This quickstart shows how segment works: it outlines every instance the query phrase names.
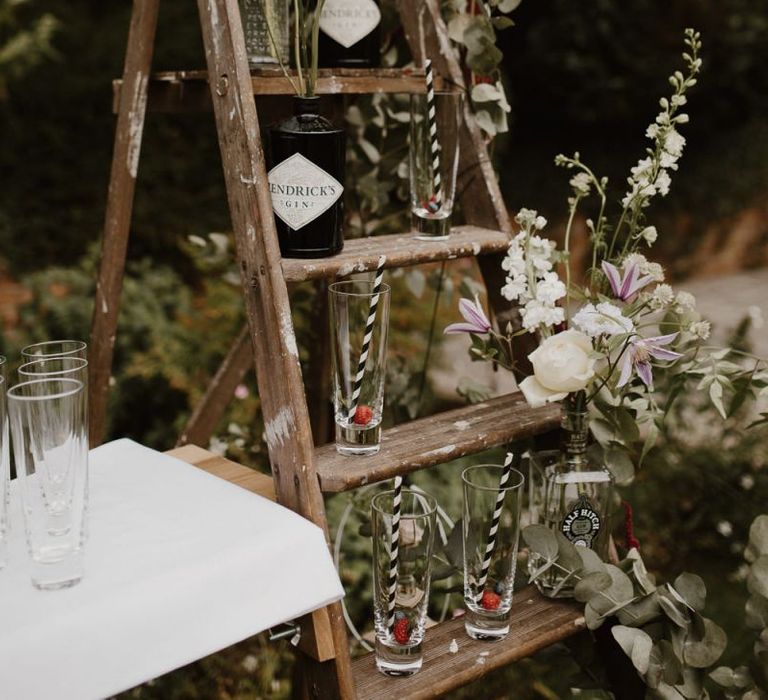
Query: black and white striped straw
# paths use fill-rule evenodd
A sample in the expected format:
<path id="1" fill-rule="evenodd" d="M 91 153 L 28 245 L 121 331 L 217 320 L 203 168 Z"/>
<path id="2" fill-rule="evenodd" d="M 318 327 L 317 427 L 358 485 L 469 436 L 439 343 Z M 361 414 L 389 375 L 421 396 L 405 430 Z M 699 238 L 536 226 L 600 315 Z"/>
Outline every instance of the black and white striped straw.
<path id="1" fill-rule="evenodd" d="M 377 311 L 384 271 L 386 256 L 381 255 L 379 259 L 376 271 L 369 308 L 369 315 L 366 324 L 362 347 L 359 359 L 357 373 L 355 378 L 348 416 L 348 420 L 350 424 L 354 421 L 366 368 Z"/>
<path id="2" fill-rule="evenodd" d="M 486 548 L 479 578 L 477 584 L 477 599 L 479 603 L 483 594 L 492 557 L 493 552 L 495 548 L 500 519 L 503 509 L 506 492 L 506 486 L 509 480 L 512 470 L 513 461 L 520 461 L 515 459 L 516 455 L 510 452 L 508 452 L 504 462 L 498 488 L 494 512 L 492 518 L 487 540 Z"/>
<path id="3" fill-rule="evenodd" d="M 398 475 L 395 478 L 394 482 L 393 505 L 390 544 L 390 567 L 388 583 L 388 626 L 390 633 L 394 632 L 397 585 L 397 578 L 399 555 L 399 532 L 402 489 L 402 477 Z"/>
<path id="4" fill-rule="evenodd" d="M 437 209 L 442 208 L 442 191 L 440 157 L 440 146 L 437 133 L 436 114 L 436 107 L 432 61 L 426 58 L 425 63 L 426 97 L 427 101 L 428 126 L 430 138 L 430 149 L 432 157 L 434 204 Z"/>

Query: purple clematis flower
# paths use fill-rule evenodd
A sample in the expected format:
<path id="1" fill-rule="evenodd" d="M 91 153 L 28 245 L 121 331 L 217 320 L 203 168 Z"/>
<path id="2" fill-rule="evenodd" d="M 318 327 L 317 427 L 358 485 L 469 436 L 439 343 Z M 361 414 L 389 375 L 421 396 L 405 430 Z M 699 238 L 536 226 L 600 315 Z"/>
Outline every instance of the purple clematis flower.
<path id="1" fill-rule="evenodd" d="M 648 388 L 652 388 L 653 383 L 651 358 L 662 360 L 674 360 L 679 358 L 683 355 L 662 347 L 670 344 L 677 336 L 678 332 L 670 334 L 648 338 L 641 338 L 637 336 L 630 338 L 629 345 L 621 361 L 621 372 L 617 387 L 622 387 L 628 383 L 631 377 L 633 368 L 637 371 L 638 376 Z"/>
<path id="2" fill-rule="evenodd" d="M 632 297 L 641 289 L 655 280 L 652 276 L 648 275 L 640 277 L 639 267 L 635 264 L 631 264 L 623 276 L 615 266 L 607 261 L 602 261 L 602 269 L 608 279 L 612 290 L 615 297 L 625 302 Z"/>
<path id="3" fill-rule="evenodd" d="M 459 303 L 459 311 L 467 323 L 457 323 L 451 324 L 445 328 L 444 333 L 448 334 L 455 333 L 466 333 L 485 334 L 489 332 L 491 328 L 491 324 L 486 315 L 476 295 L 474 302 L 467 299 L 461 299 Z"/>

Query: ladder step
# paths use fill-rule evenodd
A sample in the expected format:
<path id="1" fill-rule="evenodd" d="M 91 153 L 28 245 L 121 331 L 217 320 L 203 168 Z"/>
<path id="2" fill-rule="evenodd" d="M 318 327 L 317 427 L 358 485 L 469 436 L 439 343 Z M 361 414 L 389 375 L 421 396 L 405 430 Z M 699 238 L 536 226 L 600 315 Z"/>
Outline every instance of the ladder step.
<path id="1" fill-rule="evenodd" d="M 370 94 L 377 93 L 408 94 L 425 92 L 425 78 L 423 70 L 403 68 L 365 69 L 336 68 L 318 70 L 317 94 Z M 148 109 L 158 112 L 181 112 L 211 110 L 211 100 L 207 71 L 201 70 L 160 72 L 151 74 L 148 86 Z M 250 72 L 255 95 L 294 95 L 293 88 L 279 67 L 254 69 Z M 113 111 L 117 114 L 123 80 L 113 80 Z M 441 76 L 435 76 L 436 89 L 442 89 L 443 83 Z M 290 74 L 295 77 L 296 71 L 291 70 Z"/>
<path id="2" fill-rule="evenodd" d="M 394 268 L 486 254 L 505 252 L 509 244 L 509 237 L 506 233 L 473 226 L 460 226 L 452 229 L 448 240 L 434 241 L 416 239 L 413 233 L 395 234 L 348 240 L 342 252 L 330 258 L 312 259 L 283 258 L 282 265 L 286 281 L 295 282 L 323 278 L 337 278 L 376 269 L 380 256 L 386 255 L 386 268 Z"/>
<path id="3" fill-rule="evenodd" d="M 340 456 L 332 443 L 315 449 L 316 466 L 321 488 L 325 492 L 341 492 L 447 462 L 519 439 L 546 432 L 558 427 L 560 419 L 560 408 L 557 404 L 531 409 L 519 391 L 481 403 L 448 411 L 400 425 L 382 432 L 381 450 L 378 454 L 362 457 Z"/>
<path id="4" fill-rule="evenodd" d="M 167 451 L 166 454 L 188 463 L 216 476 L 264 497 L 272 501 L 276 500 L 274 484 L 272 477 L 227 459 L 193 444 L 188 444 Z"/>
<path id="5" fill-rule="evenodd" d="M 510 633 L 503 641 L 473 641 L 465 632 L 463 618 L 456 618 L 439 624 L 427 630 L 424 644 L 423 668 L 413 676 L 398 678 L 387 677 L 377 671 L 372 653 L 353 660 L 352 667 L 358 697 L 366 700 L 404 698 L 415 700 L 440 697 L 449 691 L 475 681 L 495 669 L 533 654 L 584 629 L 583 608 L 572 602 L 544 598 L 531 585 L 518 593 L 513 601 Z M 450 645 L 455 638 L 459 651 L 451 654 Z"/>

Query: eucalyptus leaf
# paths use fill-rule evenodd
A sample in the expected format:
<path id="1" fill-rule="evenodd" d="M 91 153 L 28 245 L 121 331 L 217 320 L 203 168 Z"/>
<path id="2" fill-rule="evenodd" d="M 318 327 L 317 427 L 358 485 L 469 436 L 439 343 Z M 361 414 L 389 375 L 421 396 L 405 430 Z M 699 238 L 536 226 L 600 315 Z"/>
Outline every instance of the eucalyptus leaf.
<path id="1" fill-rule="evenodd" d="M 623 607 L 617 614 L 619 620 L 622 624 L 634 626 L 640 626 L 648 623 L 662 615 L 662 611 L 657 598 L 656 591 L 646 596 Z"/>
<path id="2" fill-rule="evenodd" d="M 587 574 L 595 572 L 607 572 L 606 564 L 599 557 L 594 550 L 584 547 L 577 548 L 577 552 L 582 561 L 582 573 Z"/>
<path id="3" fill-rule="evenodd" d="M 749 628 L 757 630 L 761 630 L 768 627 L 768 601 L 765 597 L 752 595 L 748 600 L 745 607 L 746 615 L 746 623 Z"/>
<path id="4" fill-rule="evenodd" d="M 582 568 L 582 560 L 578 553 L 578 548 L 560 532 L 555 533 L 558 548 L 557 555 L 557 564 L 570 572 L 579 572 Z"/>
<path id="5" fill-rule="evenodd" d="M 523 0 L 500 0 L 498 7 L 499 11 L 506 13 L 510 12 L 516 9 L 520 4 Z"/>
<path id="6" fill-rule="evenodd" d="M 552 562 L 556 559 L 558 551 L 558 541 L 553 531 L 547 526 L 535 524 L 536 525 L 530 525 L 523 529 L 522 534 L 523 539 L 530 549 L 537 554 Z"/>
<path id="7" fill-rule="evenodd" d="M 749 535 L 749 546 L 755 552 L 757 557 L 763 554 L 768 554 L 768 515 L 759 515 L 753 522 L 750 528 Z"/>
<path id="8" fill-rule="evenodd" d="M 684 628 L 688 626 L 691 620 L 686 607 L 684 603 L 677 602 L 670 594 L 668 587 L 658 589 L 658 601 L 665 615 L 675 624 L 679 627 Z"/>
<path id="9" fill-rule="evenodd" d="M 584 576 L 581 580 L 577 582 L 574 588 L 574 597 L 577 601 L 585 603 L 598 593 L 607 589 L 612 585 L 612 577 L 606 572 L 594 572 Z"/>
<path id="10" fill-rule="evenodd" d="M 584 614 L 586 626 L 590 630 L 598 629 L 603 623 L 605 618 L 589 603 L 588 603 L 585 608 Z"/>
<path id="11" fill-rule="evenodd" d="M 683 573 L 675 579 L 673 586 L 675 591 L 680 594 L 688 606 L 693 610 L 700 612 L 704 608 L 706 600 L 706 587 L 703 580 L 697 575 L 688 573 Z"/>
<path id="12" fill-rule="evenodd" d="M 730 668 L 722 666 L 717 668 L 709 674 L 709 677 L 722 688 L 732 688 L 735 684 L 734 671 Z"/>
<path id="13" fill-rule="evenodd" d="M 704 638 L 700 641 L 689 639 L 684 643 L 684 662 L 695 668 L 706 668 L 714 664 L 721 656 L 727 644 L 727 635 L 718 625 L 711 620 L 705 618 L 704 622 L 705 628 Z"/>
<path id="14" fill-rule="evenodd" d="M 747 580 L 747 588 L 752 595 L 759 595 L 764 597 L 768 597 L 768 555 L 763 554 L 752 565 Z"/>
<path id="15" fill-rule="evenodd" d="M 641 675 L 645 675 L 648 670 L 653 642 L 650 636 L 644 631 L 640 629 L 621 625 L 616 625 L 611 630 L 612 635 L 632 662 L 635 667 Z"/>
<path id="16" fill-rule="evenodd" d="M 617 484 L 627 484 L 635 477 L 635 470 L 634 465 L 627 451 L 618 446 L 612 446 L 606 450 L 604 458 L 606 466 L 613 476 Z"/>

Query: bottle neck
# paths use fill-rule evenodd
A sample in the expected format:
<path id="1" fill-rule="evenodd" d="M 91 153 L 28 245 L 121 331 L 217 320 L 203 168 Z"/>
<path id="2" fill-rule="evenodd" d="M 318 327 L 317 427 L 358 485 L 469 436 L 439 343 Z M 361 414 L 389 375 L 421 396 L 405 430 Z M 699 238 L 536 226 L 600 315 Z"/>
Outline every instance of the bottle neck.
<path id="1" fill-rule="evenodd" d="M 583 470 L 587 469 L 587 449 L 589 433 L 589 424 L 588 413 L 583 402 L 573 395 L 569 395 L 562 404 L 561 425 L 563 432 L 563 453 L 566 466 L 570 469 Z"/>
<path id="2" fill-rule="evenodd" d="M 310 97 L 300 96 L 294 96 L 294 115 L 298 117 L 300 116 L 317 117 L 320 113 L 320 98 L 317 96 Z"/>

